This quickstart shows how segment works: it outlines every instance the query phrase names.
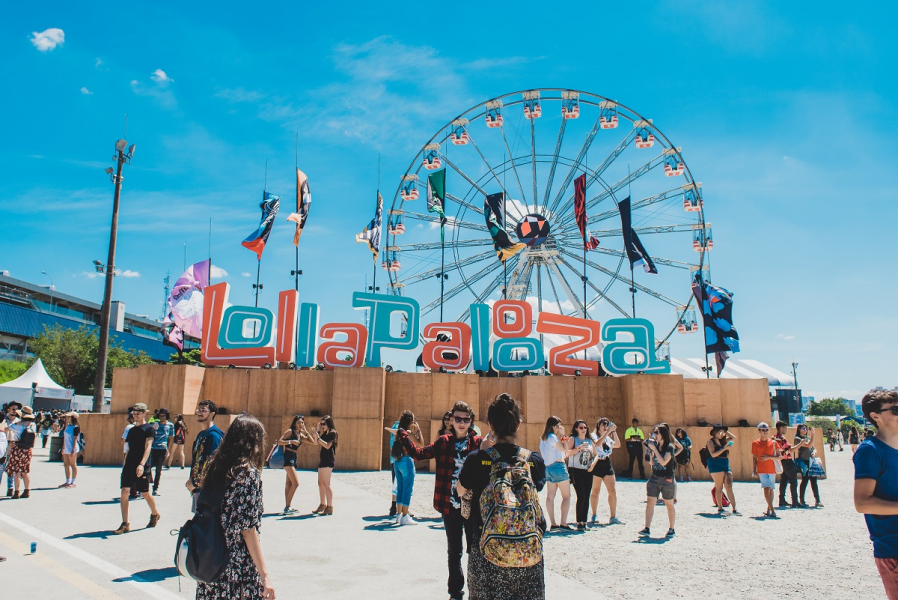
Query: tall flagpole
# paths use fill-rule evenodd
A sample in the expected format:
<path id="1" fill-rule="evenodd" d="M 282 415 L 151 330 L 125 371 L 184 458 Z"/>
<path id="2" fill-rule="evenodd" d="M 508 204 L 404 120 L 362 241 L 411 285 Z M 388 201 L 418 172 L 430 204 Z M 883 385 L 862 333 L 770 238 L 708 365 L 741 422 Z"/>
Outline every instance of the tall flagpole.
<path id="1" fill-rule="evenodd" d="M 295 247 L 295 268 L 294 272 L 295 282 L 295 289 L 298 293 L 299 269 L 299 256 L 298 243 Z M 296 132 L 295 145 L 295 168 L 298 173 L 298 132 Z M 301 211 L 300 198 L 299 180 L 297 175 L 297 188 L 296 192 L 297 198 L 297 210 Z"/>
<path id="2" fill-rule="evenodd" d="M 211 251 L 212 229 L 213 217 L 210 217 L 209 224 L 208 246 L 209 262 L 210 263 L 209 268 L 209 283 L 211 286 L 212 278 L 212 258 Z"/>
<path id="3" fill-rule="evenodd" d="M 631 279 L 631 284 L 630 288 L 632 307 L 632 314 L 634 319 L 636 318 L 635 297 L 636 290 L 635 285 L 635 281 L 633 261 L 628 259 L 630 263 Z M 628 163 L 628 196 L 630 199 L 630 207 L 632 207 L 631 185 L 629 180 L 630 172 L 630 167 Z M 630 219 L 630 225 L 631 231 L 633 230 L 632 219 L 632 212 L 631 210 Z"/>
<path id="4" fill-rule="evenodd" d="M 507 221 L 507 194 L 505 186 L 505 173 L 507 169 L 504 165 L 505 159 L 505 155 L 503 152 L 503 214 L 502 231 L 506 233 Z M 501 262 L 503 262 L 504 278 L 503 295 L 503 299 L 508 299 L 507 288 L 507 258 Z"/>
<path id="5" fill-rule="evenodd" d="M 587 306 L 587 283 L 588 279 L 587 274 L 587 258 L 586 235 L 586 227 L 582 233 L 583 239 L 583 274 L 582 278 L 583 284 L 583 296 L 584 319 L 588 319 Z M 588 175 L 588 151 L 584 158 L 585 160 L 585 171 Z M 584 178 L 584 218 L 585 216 L 585 188 L 586 181 Z M 584 360 L 587 360 L 587 350 L 584 348 Z"/>

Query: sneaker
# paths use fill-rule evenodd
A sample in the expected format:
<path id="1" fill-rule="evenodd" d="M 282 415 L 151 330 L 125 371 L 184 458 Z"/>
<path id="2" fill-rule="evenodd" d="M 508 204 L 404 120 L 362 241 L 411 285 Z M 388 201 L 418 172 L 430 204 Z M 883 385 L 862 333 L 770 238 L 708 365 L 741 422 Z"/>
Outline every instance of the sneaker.
<path id="1" fill-rule="evenodd" d="M 675 535 L 675 531 L 673 528 L 669 528 L 667 532 L 665 537 L 667 537 L 669 538 L 674 536 Z"/>
<path id="2" fill-rule="evenodd" d="M 824 508 L 824 506 L 822 502 L 818 501 L 815 504 L 815 508 Z"/>
<path id="3" fill-rule="evenodd" d="M 578 523 L 577 526 L 577 530 L 580 531 L 585 531 L 586 529 L 586 524 L 584 523 Z"/>
<path id="4" fill-rule="evenodd" d="M 160 496 L 159 491 L 154 489 L 152 492 L 152 496 Z"/>
<path id="5" fill-rule="evenodd" d="M 149 524 L 148 522 L 147 528 L 151 528 L 155 527 L 160 519 L 161 515 L 158 512 L 154 514 L 151 514 Z"/>
<path id="6" fill-rule="evenodd" d="M 413 519 L 411 515 L 405 515 L 401 517 L 400 523 L 402 526 L 413 525 L 418 525 L 418 522 Z"/>
<path id="7" fill-rule="evenodd" d="M 611 517 L 608 524 L 610 525 L 621 524 L 623 523 L 616 517 Z"/>
<path id="8" fill-rule="evenodd" d="M 598 525 L 597 516 L 595 515 L 594 514 L 589 522 L 589 526 L 594 527 Z"/>
<path id="9" fill-rule="evenodd" d="M 650 534 L 650 529 L 649 527 L 645 527 L 644 529 L 638 532 L 640 536 L 649 536 Z"/>
<path id="10" fill-rule="evenodd" d="M 65 482 L 65 483 L 58 486 L 58 489 L 68 488 L 70 485 L 70 483 L 69 482 Z"/>
<path id="11" fill-rule="evenodd" d="M 689 482 L 693 482 L 693 479 L 691 477 L 687 476 L 686 481 Z"/>
<path id="12" fill-rule="evenodd" d="M 683 482 L 684 480 L 682 476 L 679 476 L 677 479 L 678 482 Z"/>
<path id="13" fill-rule="evenodd" d="M 125 523 L 123 522 L 120 526 L 119 528 L 114 531 L 113 532 L 114 535 L 119 535 L 130 532 L 130 527 L 129 523 Z"/>
<path id="14" fill-rule="evenodd" d="M 659 506 L 664 506 L 665 504 L 663 500 L 659 499 L 657 500 L 656 501 L 656 505 Z"/>
<path id="15" fill-rule="evenodd" d="M 735 509 L 733 509 L 732 514 L 734 516 L 742 516 L 742 513 Z"/>

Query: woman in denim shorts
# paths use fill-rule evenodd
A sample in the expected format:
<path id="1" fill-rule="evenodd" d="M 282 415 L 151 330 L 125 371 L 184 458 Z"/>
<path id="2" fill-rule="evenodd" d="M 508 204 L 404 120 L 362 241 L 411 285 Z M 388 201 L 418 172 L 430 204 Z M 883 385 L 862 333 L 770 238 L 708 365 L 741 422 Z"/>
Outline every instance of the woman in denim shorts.
<path id="1" fill-rule="evenodd" d="M 711 430 L 711 436 L 707 444 L 707 449 L 710 454 L 707 465 L 715 485 L 715 501 L 717 505 L 719 514 L 724 513 L 723 502 L 723 490 L 725 486 L 728 500 L 732 508 L 732 515 L 740 515 L 736 508 L 736 501 L 733 489 L 733 476 L 730 469 L 728 455 L 729 449 L 733 444 L 736 436 L 729 432 L 727 427 L 716 423 Z"/>
<path id="2" fill-rule="evenodd" d="M 546 480 L 547 496 L 546 505 L 551 529 L 563 529 L 570 530 L 574 529 L 566 523 L 570 506 L 571 496 L 571 490 L 568 471 L 564 460 L 577 451 L 569 451 L 563 446 L 564 428 L 558 416 L 552 416 L 547 419 L 545 428 L 540 440 L 540 453 L 546 465 Z M 560 489 L 562 499 L 560 525 L 555 524 L 554 504 L 555 494 Z"/>
<path id="3" fill-rule="evenodd" d="M 666 423 L 661 423 L 653 428 L 650 438 L 643 442 L 650 457 L 652 466 L 652 474 L 649 478 L 646 485 L 647 500 L 645 514 L 645 528 L 638 533 L 642 536 L 649 536 L 651 524 L 656 503 L 660 494 L 666 506 L 669 520 L 669 528 L 665 537 L 673 537 L 675 533 L 675 519 L 676 515 L 674 501 L 676 496 L 675 463 L 675 449 L 669 427 Z"/>

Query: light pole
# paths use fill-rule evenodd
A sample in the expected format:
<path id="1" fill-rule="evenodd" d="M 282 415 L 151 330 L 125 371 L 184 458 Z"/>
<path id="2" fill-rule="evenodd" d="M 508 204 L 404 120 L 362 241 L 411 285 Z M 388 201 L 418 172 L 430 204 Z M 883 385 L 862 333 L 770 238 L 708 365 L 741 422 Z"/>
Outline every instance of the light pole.
<path id="1" fill-rule="evenodd" d="M 115 144 L 115 152 L 112 159 L 116 161 L 117 165 L 114 175 L 111 167 L 106 169 L 114 185 L 114 196 L 109 248 L 107 263 L 104 268 L 105 274 L 105 282 L 104 299 L 102 304 L 97 367 L 94 386 L 93 412 L 99 412 L 103 405 L 108 351 L 109 327 L 114 271 L 119 206 L 122 180 L 122 170 L 124 164 L 130 164 L 135 148 L 133 144 L 126 151 L 127 143 L 126 139 L 119 139 Z"/>
<path id="2" fill-rule="evenodd" d="M 55 284 L 52 277 L 46 271 L 42 271 L 42 274 L 46 275 L 51 279 L 51 284 L 49 288 L 50 300 L 50 312 L 53 313 L 53 292 L 55 288 Z"/>
<path id="3" fill-rule="evenodd" d="M 798 406 L 799 412 L 803 412 L 802 403 L 797 383 L 797 368 L 799 365 L 799 363 L 792 361 L 793 381 L 796 401 L 798 402 Z"/>

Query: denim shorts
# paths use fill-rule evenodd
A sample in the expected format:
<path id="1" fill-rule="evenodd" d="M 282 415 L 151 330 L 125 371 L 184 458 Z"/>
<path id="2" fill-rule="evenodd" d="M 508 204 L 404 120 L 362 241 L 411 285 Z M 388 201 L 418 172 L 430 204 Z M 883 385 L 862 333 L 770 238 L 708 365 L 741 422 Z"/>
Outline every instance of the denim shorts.
<path id="1" fill-rule="evenodd" d="M 775 488 L 776 477 L 776 473 L 758 473 L 758 477 L 760 481 L 762 488 Z"/>
<path id="2" fill-rule="evenodd" d="M 569 481 L 569 474 L 566 466 L 563 461 L 558 461 L 551 464 L 546 467 L 546 477 L 548 482 L 557 484 L 562 482 Z"/>
<path id="3" fill-rule="evenodd" d="M 707 464 L 708 469 L 710 473 L 726 472 L 730 471 L 729 462 L 729 458 L 709 458 Z"/>
<path id="4" fill-rule="evenodd" d="M 676 496 L 676 484 L 675 479 L 658 476 L 654 474 L 648 479 L 646 486 L 647 496 L 651 498 L 656 498 L 660 495 L 665 500 L 674 500 Z"/>

